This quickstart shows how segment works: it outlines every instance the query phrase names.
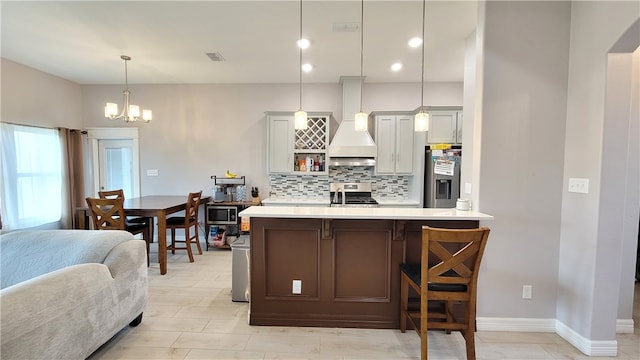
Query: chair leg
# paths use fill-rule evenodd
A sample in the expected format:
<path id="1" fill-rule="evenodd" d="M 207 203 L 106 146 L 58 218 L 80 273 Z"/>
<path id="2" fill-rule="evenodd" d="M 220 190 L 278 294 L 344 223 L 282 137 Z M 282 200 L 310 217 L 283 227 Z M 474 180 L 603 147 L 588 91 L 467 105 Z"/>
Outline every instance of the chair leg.
<path id="1" fill-rule="evenodd" d="M 149 256 L 150 250 L 150 239 L 149 228 L 148 228 L 143 231 L 144 242 L 145 240 L 146 246 L 147 265 L 149 268 L 150 264 Z"/>
<path id="2" fill-rule="evenodd" d="M 421 350 L 421 360 L 427 360 L 428 358 L 428 322 L 428 301 L 424 290 L 423 288 L 421 292 L 420 303 L 420 328 Z"/>
<path id="3" fill-rule="evenodd" d="M 193 255 L 191 247 L 191 239 L 189 229 L 189 227 L 186 227 L 185 230 L 185 245 L 189 260 L 192 264 L 194 261 Z"/>
<path id="4" fill-rule="evenodd" d="M 149 243 L 155 242 L 154 241 L 154 217 L 147 217 L 146 219 L 147 225 L 148 223 L 149 239 Z"/>
<path id="5" fill-rule="evenodd" d="M 176 234 L 175 228 L 171 228 L 171 242 L 172 254 L 175 254 L 175 232 Z"/>
<path id="6" fill-rule="evenodd" d="M 452 302 L 450 301 L 445 301 L 444 305 L 444 309 L 446 317 L 446 322 L 450 323 L 454 322 L 452 315 Z M 447 334 L 451 334 L 451 330 L 448 329 L 444 331 Z"/>
<path id="7" fill-rule="evenodd" d="M 466 348 L 467 360 L 476 360 L 475 348 L 476 312 L 475 306 L 472 302 L 468 302 L 465 310 L 465 314 L 467 317 L 467 328 L 462 333 L 465 339 Z"/>
<path id="8" fill-rule="evenodd" d="M 197 248 L 200 255 L 204 254 L 203 253 L 199 238 L 198 226 L 197 222 L 194 226 L 195 236 Z"/>
<path id="9" fill-rule="evenodd" d="M 400 319 L 400 329 L 402 333 L 406 333 L 406 321 L 407 323 L 406 313 L 408 305 L 408 284 L 405 278 L 404 273 L 401 277 L 401 284 Z"/>

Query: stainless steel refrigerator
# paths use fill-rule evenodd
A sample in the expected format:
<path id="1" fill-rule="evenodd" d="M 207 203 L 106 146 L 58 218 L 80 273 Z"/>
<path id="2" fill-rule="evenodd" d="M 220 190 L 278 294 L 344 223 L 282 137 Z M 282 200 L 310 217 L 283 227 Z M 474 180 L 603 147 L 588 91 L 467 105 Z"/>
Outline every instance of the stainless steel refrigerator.
<path id="1" fill-rule="evenodd" d="M 424 184 L 424 197 L 423 206 L 426 208 L 456 208 L 456 202 L 460 195 L 460 184 L 461 146 L 452 146 L 452 149 L 442 150 L 434 150 L 428 144 L 425 148 L 425 155 L 424 159 L 425 163 Z"/>

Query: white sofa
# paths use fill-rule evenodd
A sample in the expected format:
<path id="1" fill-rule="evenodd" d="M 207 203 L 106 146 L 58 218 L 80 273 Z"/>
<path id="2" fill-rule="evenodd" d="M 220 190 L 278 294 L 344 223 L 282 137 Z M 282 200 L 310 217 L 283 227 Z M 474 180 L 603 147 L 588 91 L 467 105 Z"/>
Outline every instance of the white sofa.
<path id="1" fill-rule="evenodd" d="M 127 231 L 59 230 L 29 230 L 6 233 L 0 236 L 0 359 L 84 359 L 126 326 L 139 324 L 148 298 L 147 262 L 145 241 L 135 239 Z"/>

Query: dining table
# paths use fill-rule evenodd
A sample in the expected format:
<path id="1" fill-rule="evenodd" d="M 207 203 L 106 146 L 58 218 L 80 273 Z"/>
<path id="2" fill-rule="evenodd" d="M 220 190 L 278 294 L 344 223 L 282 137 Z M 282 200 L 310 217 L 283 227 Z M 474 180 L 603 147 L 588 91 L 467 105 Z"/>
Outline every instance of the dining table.
<path id="1" fill-rule="evenodd" d="M 167 273 L 167 257 L 166 220 L 168 215 L 186 210 L 188 196 L 176 195 L 148 195 L 146 196 L 130 198 L 124 200 L 124 209 L 127 216 L 155 217 L 157 220 L 158 232 L 157 230 L 158 246 L 158 260 L 160 268 L 160 274 L 163 275 Z M 88 208 L 78 208 L 78 211 L 84 210 L 86 215 L 78 217 L 78 228 L 87 229 L 89 224 L 88 217 Z M 211 197 L 203 196 L 200 201 L 200 205 L 207 203 Z"/>

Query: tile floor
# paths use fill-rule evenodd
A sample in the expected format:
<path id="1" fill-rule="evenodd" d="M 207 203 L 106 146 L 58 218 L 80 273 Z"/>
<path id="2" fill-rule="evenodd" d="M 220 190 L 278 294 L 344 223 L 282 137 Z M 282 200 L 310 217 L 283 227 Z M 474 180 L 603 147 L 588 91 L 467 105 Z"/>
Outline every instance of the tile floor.
<path id="1" fill-rule="evenodd" d="M 149 270 L 149 301 L 141 325 L 135 328 L 127 327 L 91 356 L 90 360 L 107 359 L 297 359 L 355 360 L 360 359 L 419 359 L 419 338 L 413 331 L 403 334 L 398 330 L 384 330 L 325 328 L 306 328 L 251 326 L 247 325 L 248 303 L 231 302 L 231 251 L 213 249 L 197 256 L 195 263 L 189 263 L 186 254 L 168 255 L 168 274 L 160 276 L 156 253 L 152 249 L 152 264 Z M 505 359 L 601 359 L 584 355 L 556 334 L 548 333 L 480 332 L 476 332 L 476 350 L 478 359 L 494 360 Z M 429 332 L 430 359 L 465 359 L 464 342 L 459 333 L 446 334 L 439 332 Z M 635 301 L 635 334 L 618 334 L 619 352 L 617 359 L 640 360 L 640 301 Z M 636 299 L 640 298 L 640 283 L 636 283 Z"/>

